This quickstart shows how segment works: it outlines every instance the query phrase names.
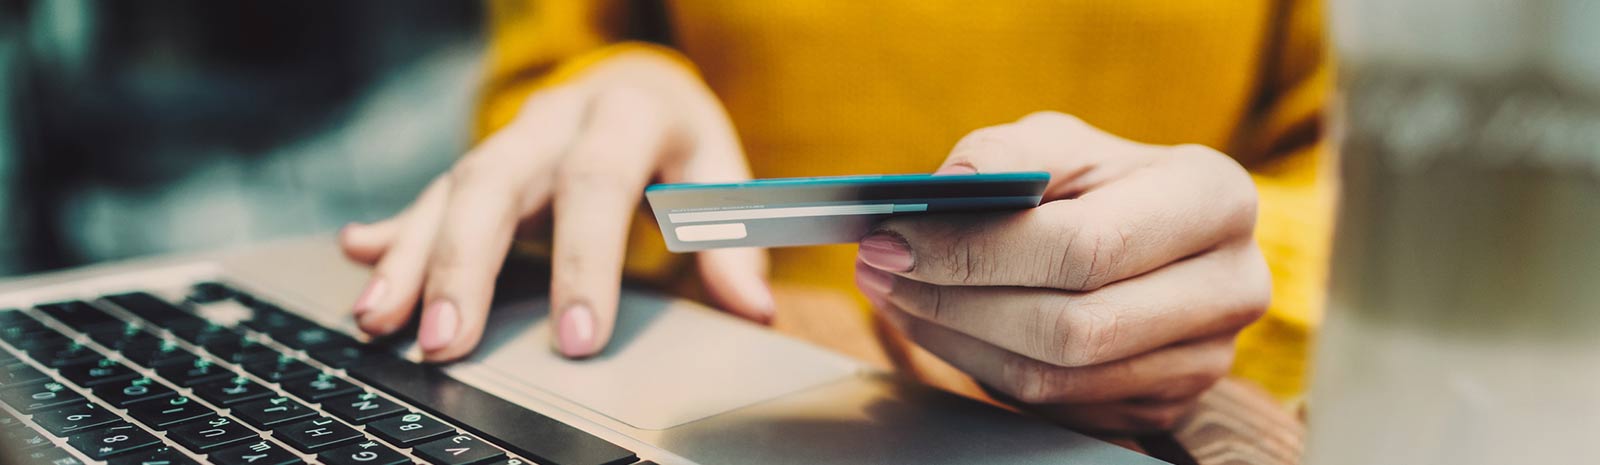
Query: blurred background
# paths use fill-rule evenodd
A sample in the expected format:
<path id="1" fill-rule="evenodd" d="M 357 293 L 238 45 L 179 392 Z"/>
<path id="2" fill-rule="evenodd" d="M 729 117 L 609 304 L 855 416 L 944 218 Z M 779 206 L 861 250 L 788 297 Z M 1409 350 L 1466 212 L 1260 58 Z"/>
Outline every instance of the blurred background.
<path id="1" fill-rule="evenodd" d="M 399 210 L 466 148 L 482 53 L 482 2 L 407 0 L 236 2 L 185 0 L 150 2 L 102 2 L 83 0 L 0 0 L 0 277 L 106 260 L 182 250 L 207 249 L 337 229 L 347 221 L 380 219 Z"/>

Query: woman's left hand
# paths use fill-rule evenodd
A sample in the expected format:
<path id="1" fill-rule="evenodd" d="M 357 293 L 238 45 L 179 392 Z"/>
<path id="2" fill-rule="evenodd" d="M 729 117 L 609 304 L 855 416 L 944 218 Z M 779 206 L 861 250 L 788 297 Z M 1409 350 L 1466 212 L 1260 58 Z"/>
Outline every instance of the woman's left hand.
<path id="1" fill-rule="evenodd" d="M 1071 116 L 1048 112 L 971 133 L 958 144 L 939 172 L 951 175 L 1015 171 L 1047 171 L 1053 175 L 1041 206 L 1022 212 L 931 215 L 890 219 L 860 244 L 856 283 L 887 320 L 917 344 L 1029 409 L 1073 427 L 1099 431 L 1135 432 L 1170 429 L 1231 366 L 1235 335 L 1265 312 L 1270 294 L 1270 274 L 1252 238 L 1257 199 L 1251 178 L 1238 163 L 1216 151 L 1196 145 L 1161 146 L 1136 143 L 1107 134 Z"/>

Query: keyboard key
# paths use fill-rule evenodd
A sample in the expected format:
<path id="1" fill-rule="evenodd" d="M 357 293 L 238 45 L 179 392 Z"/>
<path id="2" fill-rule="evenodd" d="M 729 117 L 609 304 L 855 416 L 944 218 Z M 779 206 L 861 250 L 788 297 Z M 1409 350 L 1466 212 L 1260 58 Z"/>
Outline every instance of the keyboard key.
<path id="1" fill-rule="evenodd" d="M 110 383 L 93 388 L 95 396 L 119 408 L 125 408 L 133 404 L 158 399 L 163 399 L 175 396 L 176 392 L 164 385 L 155 382 L 147 377 L 141 377 L 124 382 Z"/>
<path id="2" fill-rule="evenodd" d="M 148 293 L 142 291 L 103 297 L 108 301 L 125 310 L 157 326 L 169 329 L 180 328 L 192 328 L 204 326 L 209 322 L 197 316 Z"/>
<path id="3" fill-rule="evenodd" d="M 168 438 L 193 451 L 201 453 L 242 441 L 261 438 L 258 434 L 229 418 L 220 416 L 198 422 L 190 423 L 171 429 L 167 434 Z"/>
<path id="4" fill-rule="evenodd" d="M 320 402 L 326 399 L 359 391 L 358 387 L 336 376 L 324 373 L 311 378 L 282 383 L 284 390 L 302 399 L 312 402 Z"/>
<path id="5" fill-rule="evenodd" d="M 297 331 L 319 327 L 315 323 L 271 305 L 259 302 L 254 305 L 250 306 L 254 312 L 253 318 L 240 322 L 244 326 L 273 336 L 293 334 Z"/>
<path id="6" fill-rule="evenodd" d="M 50 379 L 47 375 L 29 365 L 19 363 L 0 368 L 0 389 L 20 386 L 24 386 L 44 382 Z"/>
<path id="7" fill-rule="evenodd" d="M 4 410 L 0 410 L 0 429 L 8 428 L 17 425 L 24 425 L 24 423 Z"/>
<path id="8" fill-rule="evenodd" d="M 54 382 L 48 382 L 42 384 L 9 388 L 0 392 L 0 399 L 15 409 L 24 413 L 40 411 L 73 403 L 86 401 L 83 397 L 60 383 Z"/>
<path id="9" fill-rule="evenodd" d="M 148 449 L 109 459 L 108 465 L 197 465 L 193 461 L 176 449 L 168 447 L 159 447 L 152 449 Z"/>
<path id="10" fill-rule="evenodd" d="M 323 402 L 321 407 L 330 413 L 353 424 L 363 424 L 376 419 L 403 412 L 405 408 L 387 399 L 372 393 L 360 393 L 329 399 Z"/>
<path id="11" fill-rule="evenodd" d="M 208 360 L 201 359 L 187 365 L 171 365 L 157 368 L 157 373 L 163 378 L 181 387 L 191 387 L 202 384 L 228 379 L 235 376 L 234 372 L 223 366 L 214 364 Z"/>
<path id="12" fill-rule="evenodd" d="M 276 397 L 238 405 L 231 408 L 232 414 L 238 417 L 247 423 L 258 428 L 267 429 L 274 426 L 315 416 L 317 412 L 303 404 L 287 397 Z"/>
<path id="13" fill-rule="evenodd" d="M 127 323 L 120 327 L 104 329 L 90 334 L 90 338 L 101 345 L 114 350 L 119 350 L 130 346 L 160 343 L 160 338 L 145 329 L 141 324 Z"/>
<path id="14" fill-rule="evenodd" d="M 35 360 L 48 367 L 56 368 L 90 362 L 103 358 L 101 354 L 83 343 L 68 341 L 58 345 L 42 346 L 33 349 L 28 352 Z"/>
<path id="15" fill-rule="evenodd" d="M 318 454 L 319 461 L 328 465 L 397 465 L 409 463 L 410 459 L 392 448 L 373 441 L 366 441 L 331 450 Z"/>
<path id="16" fill-rule="evenodd" d="M 99 408 L 91 403 L 86 403 L 47 411 L 35 413 L 32 418 L 41 427 L 47 432 L 59 437 L 64 437 L 101 427 L 121 422 L 121 418 L 111 411 Z"/>
<path id="17" fill-rule="evenodd" d="M 121 326 L 124 322 L 83 301 L 68 301 L 36 306 L 38 310 L 72 328 L 84 332 L 93 332 L 101 329 Z"/>
<path id="18" fill-rule="evenodd" d="M 333 447 L 360 438 L 361 434 L 355 430 L 329 417 L 321 417 L 284 425 L 273 429 L 274 437 L 299 450 L 308 453 L 313 453 Z"/>
<path id="19" fill-rule="evenodd" d="M 68 443 L 91 458 L 97 460 L 103 460 L 109 457 L 157 445 L 160 441 L 149 433 L 135 426 L 124 423 L 116 426 L 82 433 L 68 438 Z"/>
<path id="20" fill-rule="evenodd" d="M 322 327 L 305 328 L 288 334 L 274 334 L 274 338 L 290 348 L 312 351 L 332 346 L 346 346 L 360 344 L 357 340 L 341 333 Z"/>
<path id="21" fill-rule="evenodd" d="M 139 421 L 156 430 L 166 430 L 176 426 L 197 420 L 209 418 L 216 415 L 216 412 L 186 396 L 179 396 L 160 401 L 135 404 L 129 408 L 129 414 Z"/>
<path id="22" fill-rule="evenodd" d="M 373 365 L 387 363 L 393 360 L 399 360 L 394 355 L 373 347 L 361 345 L 357 343 L 349 343 L 347 344 L 333 344 L 307 352 L 310 357 L 331 367 L 347 369 L 363 365 Z"/>
<path id="23" fill-rule="evenodd" d="M 163 340 L 152 344 L 138 344 L 126 347 L 120 351 L 124 357 L 135 363 L 148 368 L 158 368 L 167 366 L 192 364 L 197 358 L 196 356 L 172 341 Z"/>
<path id="24" fill-rule="evenodd" d="M 123 364 L 107 358 L 101 358 L 93 361 L 62 368 L 59 370 L 62 375 L 77 385 L 90 388 L 105 384 L 126 381 L 138 378 L 139 374 Z"/>
<path id="25" fill-rule="evenodd" d="M 191 292 L 187 299 L 192 302 L 203 304 L 214 303 L 233 298 L 242 295 L 240 292 L 224 284 L 216 282 L 201 282 L 192 286 Z"/>
<path id="26" fill-rule="evenodd" d="M 280 355 L 274 350 L 256 341 L 245 339 L 237 340 L 219 340 L 204 346 L 209 353 L 226 362 L 242 365 L 273 359 Z"/>
<path id="27" fill-rule="evenodd" d="M 404 447 L 408 447 L 443 435 L 456 433 L 454 429 L 437 420 L 420 413 L 409 413 L 402 415 L 378 420 L 367 425 L 366 431 L 392 444 Z"/>
<path id="28" fill-rule="evenodd" d="M 0 349 L 0 366 L 5 366 L 12 365 L 20 360 L 11 352 L 6 350 Z"/>
<path id="29" fill-rule="evenodd" d="M 349 371 L 351 375 L 407 403 L 429 409 L 452 423 L 471 425 L 478 432 L 511 449 L 515 454 L 540 463 L 567 464 L 602 464 L 633 463 L 635 454 L 603 439 L 507 401 L 453 378 L 438 368 L 400 360 L 382 365 L 363 365 Z"/>
<path id="30" fill-rule="evenodd" d="M 31 352 L 42 349 L 59 347 L 71 342 L 71 339 L 53 330 L 48 329 L 43 332 L 33 333 L 23 340 L 12 342 L 13 346 L 24 352 Z"/>
<path id="31" fill-rule="evenodd" d="M 14 447 L 21 449 L 27 449 L 52 445 L 49 438 L 42 432 L 28 426 L 21 424 L 17 424 L 0 430 L 0 444 L 4 444 L 8 448 Z"/>
<path id="32" fill-rule="evenodd" d="M 172 329 L 173 334 L 191 343 L 202 346 L 219 340 L 234 340 L 244 338 L 243 334 L 229 328 L 212 323 L 202 326 Z"/>
<path id="33" fill-rule="evenodd" d="M 275 392 L 268 389 L 260 384 L 241 376 L 237 376 L 231 379 L 204 385 L 194 388 L 195 394 L 216 405 L 224 407 L 272 396 Z"/>
<path id="34" fill-rule="evenodd" d="M 318 369 L 293 357 L 281 355 L 274 359 L 259 362 L 245 366 L 245 370 L 271 383 L 277 383 L 300 378 L 309 377 L 318 373 Z"/>
<path id="35" fill-rule="evenodd" d="M 0 339 L 19 347 L 26 341 L 46 337 L 65 338 L 59 332 L 46 326 L 33 318 L 19 313 L 16 315 L 22 315 L 14 322 L 5 324 L 0 330 Z"/>
<path id="36" fill-rule="evenodd" d="M 207 455 L 208 462 L 218 465 L 288 465 L 304 463 L 298 456 L 278 445 L 267 441 L 258 441 L 230 447 Z"/>
<path id="37" fill-rule="evenodd" d="M 69 454 L 65 449 L 53 448 L 45 448 L 29 451 L 21 457 L 21 463 L 43 465 L 84 465 L 84 462 Z"/>
<path id="38" fill-rule="evenodd" d="M 505 452 L 489 444 L 469 435 L 454 435 L 418 445 L 412 450 L 416 455 L 436 465 L 474 465 L 505 457 Z"/>

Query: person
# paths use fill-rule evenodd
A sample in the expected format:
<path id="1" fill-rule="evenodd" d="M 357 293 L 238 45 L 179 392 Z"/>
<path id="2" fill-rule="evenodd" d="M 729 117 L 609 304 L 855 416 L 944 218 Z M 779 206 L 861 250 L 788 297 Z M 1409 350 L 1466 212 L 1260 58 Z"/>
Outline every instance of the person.
<path id="1" fill-rule="evenodd" d="M 373 267 L 374 277 L 353 307 L 360 328 L 377 336 L 398 330 L 421 303 L 418 343 L 428 361 L 447 361 L 467 355 L 479 341 L 499 267 L 516 240 L 549 255 L 555 351 L 577 359 L 598 354 L 609 339 L 623 273 L 672 285 L 698 281 L 709 303 L 757 322 L 771 321 L 775 305 L 767 282 L 858 291 L 887 325 L 991 389 L 1064 424 L 1093 430 L 1138 431 L 1168 429 L 1234 364 L 1236 340 L 1247 326 L 1239 371 L 1289 397 L 1296 393 L 1305 335 L 1312 322 L 1328 208 L 1319 175 L 1322 135 L 1319 120 L 1329 69 L 1322 54 L 1320 5 L 1313 1 L 1194 2 L 1151 0 L 854 2 L 671 2 L 668 9 L 640 8 L 645 2 L 532 2 L 501 0 L 492 2 L 491 56 L 479 143 L 403 212 L 374 224 L 348 226 L 340 238 L 347 256 Z M 722 182 L 749 178 L 935 171 L 947 175 L 1043 169 L 1053 174 L 1042 206 L 1020 213 L 935 215 L 889 219 L 856 246 L 713 250 L 689 257 L 666 254 L 650 222 L 638 220 L 642 189 L 650 182 Z M 670 35 L 670 47 L 639 40 Z"/>

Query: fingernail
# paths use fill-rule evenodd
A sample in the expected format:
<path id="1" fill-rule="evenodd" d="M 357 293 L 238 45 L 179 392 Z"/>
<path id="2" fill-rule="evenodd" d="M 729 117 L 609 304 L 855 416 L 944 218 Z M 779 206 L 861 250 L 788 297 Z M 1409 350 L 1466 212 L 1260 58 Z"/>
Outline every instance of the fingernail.
<path id="1" fill-rule="evenodd" d="M 569 307 L 563 314 L 559 323 L 557 334 L 558 346 L 563 355 L 570 357 L 581 357 L 590 355 L 594 352 L 595 334 L 595 324 L 593 312 L 587 306 L 579 304 Z"/>
<path id="2" fill-rule="evenodd" d="M 418 332 L 418 345 L 425 352 L 434 352 L 446 348 L 453 340 L 456 335 L 459 324 L 459 317 L 458 310 L 454 304 L 447 300 L 440 300 L 430 305 L 424 312 L 424 317 Z"/>
<path id="3" fill-rule="evenodd" d="M 368 284 L 362 292 L 353 307 L 353 312 L 358 318 L 372 309 L 383 294 L 386 289 L 386 281 L 380 277 L 374 277 Z"/>
<path id="4" fill-rule="evenodd" d="M 977 174 L 977 170 L 973 167 L 966 164 L 962 163 L 943 167 L 934 173 L 934 175 L 966 175 Z"/>
<path id="5" fill-rule="evenodd" d="M 914 262 L 909 248 L 902 239 L 893 235 L 884 233 L 876 233 L 861 241 L 859 245 L 859 255 L 862 260 L 873 267 L 883 270 L 901 272 L 910 270 Z"/>

